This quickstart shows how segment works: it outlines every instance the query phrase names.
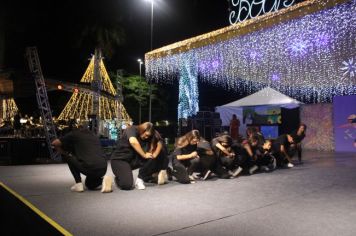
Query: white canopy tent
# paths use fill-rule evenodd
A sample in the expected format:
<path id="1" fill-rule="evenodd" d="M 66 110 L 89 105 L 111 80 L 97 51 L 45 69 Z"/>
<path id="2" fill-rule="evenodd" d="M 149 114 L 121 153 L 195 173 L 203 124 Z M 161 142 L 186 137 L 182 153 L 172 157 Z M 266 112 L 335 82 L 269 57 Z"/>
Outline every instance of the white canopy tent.
<path id="1" fill-rule="evenodd" d="M 267 87 L 257 92 L 239 100 L 220 106 L 216 106 L 216 112 L 219 112 L 221 117 L 223 126 L 229 126 L 229 124 L 233 114 L 236 114 L 241 122 L 240 133 L 242 133 L 245 128 L 245 124 L 242 124 L 243 112 L 243 107 L 260 106 L 278 106 L 291 109 L 297 107 L 302 103 L 273 89 L 269 87 Z"/>

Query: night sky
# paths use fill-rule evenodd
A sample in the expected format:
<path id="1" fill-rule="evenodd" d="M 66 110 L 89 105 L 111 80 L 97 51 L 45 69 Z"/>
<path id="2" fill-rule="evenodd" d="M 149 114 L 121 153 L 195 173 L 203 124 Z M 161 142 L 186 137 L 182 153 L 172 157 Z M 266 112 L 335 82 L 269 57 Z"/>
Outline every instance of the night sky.
<path id="1" fill-rule="evenodd" d="M 91 1 L 77 0 L 45 1 L 33 0 L 29 1 L 5 0 L 0 9 L 0 33 L 5 35 L 4 39 L 5 58 L 2 67 L 7 69 L 20 70 L 25 69 L 24 51 L 27 46 L 37 46 L 43 71 L 44 77 L 66 81 L 79 82 L 88 64 L 88 60 L 94 51 L 95 45 L 91 39 L 91 32 L 86 30 L 96 25 L 118 29 L 124 33 L 125 41 L 119 46 L 113 48 L 110 55 L 106 57 L 105 62 L 108 71 L 114 71 L 122 69 L 131 74 L 139 74 L 138 58 L 144 58 L 144 54 L 150 50 L 150 32 L 151 4 L 145 0 L 109 0 Z M 154 15 L 153 48 L 157 48 L 230 25 L 228 20 L 230 0 L 155 0 Z M 208 109 L 240 98 L 238 94 L 232 91 L 226 91 L 206 85 L 200 85 L 200 107 Z M 176 98 L 169 100 L 173 108 L 177 106 L 178 94 L 178 85 L 164 88 L 172 92 Z M 176 118 L 176 114 L 171 114 L 169 118 Z"/>
<path id="2" fill-rule="evenodd" d="M 150 28 L 151 6 L 147 0 L 112 0 L 90 1 L 79 0 L 49 1 L 23 1 L 13 0 L 2 3 L 1 12 L 2 20 L 5 24 L 6 53 L 5 66 L 9 68 L 21 68 L 23 64 L 23 54 L 26 46 L 37 46 L 45 76 L 66 78 L 75 80 L 82 75 L 87 65 L 87 60 L 94 51 L 94 44 L 88 39 L 82 39 L 89 36 L 83 36 L 83 32 L 87 26 L 91 26 L 97 23 L 101 25 L 116 25 L 124 30 L 125 42 L 120 46 L 115 48 L 112 56 L 104 61 L 109 70 L 123 69 L 130 73 L 138 73 L 138 67 L 137 58 L 143 58 L 145 53 L 150 51 Z M 228 25 L 228 10 L 229 2 L 225 0 L 156 0 L 154 10 L 153 48 L 157 48 L 211 31 Z"/>

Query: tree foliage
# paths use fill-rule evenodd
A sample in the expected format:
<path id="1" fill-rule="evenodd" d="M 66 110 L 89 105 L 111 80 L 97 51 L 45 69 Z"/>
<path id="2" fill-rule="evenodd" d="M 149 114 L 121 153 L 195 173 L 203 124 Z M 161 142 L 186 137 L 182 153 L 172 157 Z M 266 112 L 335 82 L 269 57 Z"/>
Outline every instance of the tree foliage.
<path id="1" fill-rule="evenodd" d="M 84 44 L 89 45 L 93 48 L 97 47 L 101 49 L 105 57 L 110 58 L 114 55 L 117 47 L 121 45 L 125 42 L 125 34 L 123 29 L 116 22 L 112 23 L 104 22 L 96 22 L 91 25 L 89 24 L 85 26 L 77 43 L 81 46 Z"/>
<path id="2" fill-rule="evenodd" d="M 147 80 L 143 77 L 138 75 L 120 76 L 119 74 L 111 72 L 110 75 L 113 84 L 117 86 L 120 85 L 122 93 L 125 106 L 129 104 L 131 106 L 135 105 L 138 110 L 139 118 L 136 120 L 140 120 L 141 116 L 141 109 L 148 107 L 150 91 L 151 88 L 151 96 L 152 102 L 157 101 L 158 99 L 157 93 L 159 93 L 158 86 L 155 84 L 149 84 Z M 127 107 L 128 111 L 131 109 Z M 134 101 L 134 103 L 131 102 Z"/>
<path id="3" fill-rule="evenodd" d="M 144 106 L 148 104 L 148 100 L 150 92 L 150 87 L 146 80 L 142 77 L 133 75 L 135 76 L 124 77 L 121 82 L 121 83 L 123 87 L 124 97 L 128 98 L 132 98 L 134 100 L 139 104 L 142 106 Z M 153 94 L 153 89 L 152 92 Z"/>

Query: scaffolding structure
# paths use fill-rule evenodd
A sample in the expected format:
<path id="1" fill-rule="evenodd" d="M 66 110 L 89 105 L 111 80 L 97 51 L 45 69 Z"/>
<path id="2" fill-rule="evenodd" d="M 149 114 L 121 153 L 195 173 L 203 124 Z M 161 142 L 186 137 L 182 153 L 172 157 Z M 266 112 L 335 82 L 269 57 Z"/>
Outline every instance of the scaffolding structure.
<path id="1" fill-rule="evenodd" d="M 36 96 L 39 110 L 40 110 L 43 123 L 43 126 L 45 133 L 47 145 L 51 158 L 55 160 L 61 160 L 61 157 L 59 153 L 51 148 L 51 144 L 57 137 L 55 126 L 53 120 L 52 114 L 49 102 L 45 83 L 41 67 L 39 58 L 36 47 L 28 47 L 26 50 L 26 55 L 28 62 L 29 70 L 35 82 L 36 88 Z"/>
<path id="2" fill-rule="evenodd" d="M 104 64 L 101 54 L 96 52 L 92 57 L 88 66 L 83 76 L 80 81 L 82 83 L 86 83 L 91 84 L 92 91 L 82 91 L 80 90 L 74 91 L 70 99 L 61 113 L 58 118 L 60 120 L 69 120 L 73 119 L 83 121 L 89 120 L 92 115 L 96 115 L 99 120 L 111 120 L 118 119 L 129 123 L 131 119 L 123 105 L 120 101 L 118 94 L 112 84 Z M 102 93 L 110 94 L 112 98 L 109 96 L 104 96 Z"/>

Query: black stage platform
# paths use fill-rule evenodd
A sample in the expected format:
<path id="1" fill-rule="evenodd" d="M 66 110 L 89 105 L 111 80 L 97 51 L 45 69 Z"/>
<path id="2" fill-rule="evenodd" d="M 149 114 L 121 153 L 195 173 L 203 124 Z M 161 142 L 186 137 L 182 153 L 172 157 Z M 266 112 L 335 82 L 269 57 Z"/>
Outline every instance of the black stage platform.
<path id="1" fill-rule="evenodd" d="M 0 164 L 5 165 L 3 164 L 14 165 L 21 165 L 38 163 L 47 162 L 45 161 L 51 162 L 49 156 L 49 152 L 45 138 L 22 138 L 4 137 L 0 137 Z"/>
<path id="2" fill-rule="evenodd" d="M 20 166 L 0 166 L 0 181 L 25 198 L 55 222 L 74 235 L 215 235 L 260 235 L 269 236 L 302 235 L 309 236 L 324 235 L 352 236 L 356 235 L 356 155 L 313 152 L 306 152 L 304 164 L 290 169 L 282 169 L 269 173 L 256 174 L 252 176 L 242 176 L 232 180 L 213 179 L 189 185 L 184 185 L 173 182 L 162 186 L 150 185 L 144 190 L 122 191 L 115 187 L 113 193 L 103 194 L 98 191 L 86 191 L 82 193 L 72 193 L 69 189 L 74 182 L 65 164 L 32 165 Z M 5 202 L 0 198 L 0 205 Z M 24 215 L 17 220 L 23 220 Z"/>

